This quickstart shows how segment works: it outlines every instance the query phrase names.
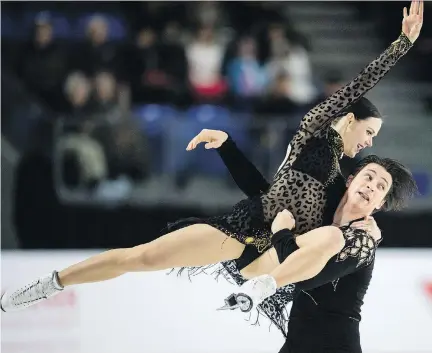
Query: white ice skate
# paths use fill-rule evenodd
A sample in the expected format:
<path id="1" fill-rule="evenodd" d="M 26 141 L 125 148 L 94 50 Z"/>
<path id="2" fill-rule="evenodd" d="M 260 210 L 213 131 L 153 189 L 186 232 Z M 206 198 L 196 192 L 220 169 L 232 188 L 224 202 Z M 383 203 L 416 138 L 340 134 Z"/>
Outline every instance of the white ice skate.
<path id="1" fill-rule="evenodd" d="M 58 283 L 57 273 L 55 270 L 52 274 L 46 275 L 16 290 L 12 291 L 7 291 L 2 295 L 0 304 L 1 310 L 7 312 L 20 310 L 36 304 L 53 296 L 61 292 L 62 288 Z"/>
<path id="2" fill-rule="evenodd" d="M 267 298 L 276 293 L 277 285 L 275 280 L 272 276 L 266 275 L 262 275 L 245 282 L 237 291 L 225 299 L 225 305 L 217 310 L 232 310 L 239 309 L 243 312 L 249 312 L 256 307 Z"/>

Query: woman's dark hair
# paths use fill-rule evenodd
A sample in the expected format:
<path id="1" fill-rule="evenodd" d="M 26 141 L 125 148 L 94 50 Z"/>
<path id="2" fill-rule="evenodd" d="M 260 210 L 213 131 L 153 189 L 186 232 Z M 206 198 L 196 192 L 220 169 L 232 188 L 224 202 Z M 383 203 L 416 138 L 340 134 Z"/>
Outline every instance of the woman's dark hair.
<path id="1" fill-rule="evenodd" d="M 386 203 L 382 206 L 384 211 L 390 211 L 392 210 L 397 211 L 403 209 L 408 201 L 418 194 L 418 188 L 411 172 L 402 164 L 390 158 L 381 158 L 375 155 L 369 155 L 358 162 L 352 174 L 354 176 L 369 164 L 373 163 L 382 166 L 392 176 L 392 185 L 385 198 Z"/>
<path id="2" fill-rule="evenodd" d="M 349 113 L 353 113 L 356 120 L 365 120 L 368 118 L 373 117 L 383 119 L 383 117 L 376 106 L 372 102 L 366 98 L 362 96 L 359 100 L 342 110 L 336 119 L 344 116 Z"/>

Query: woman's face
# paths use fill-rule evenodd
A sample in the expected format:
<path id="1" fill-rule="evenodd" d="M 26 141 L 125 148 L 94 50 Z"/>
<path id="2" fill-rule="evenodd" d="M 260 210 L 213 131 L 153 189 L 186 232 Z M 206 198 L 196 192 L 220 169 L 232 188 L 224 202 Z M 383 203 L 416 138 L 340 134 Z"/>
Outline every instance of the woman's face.
<path id="1" fill-rule="evenodd" d="M 372 147 L 373 143 L 373 138 L 378 135 L 382 125 L 382 119 L 378 118 L 372 117 L 362 120 L 356 120 L 353 115 L 354 114 L 350 113 L 342 119 L 346 119 L 345 128 L 341 135 L 344 143 L 344 154 L 351 158 L 355 157 L 361 150 L 367 147 Z"/>

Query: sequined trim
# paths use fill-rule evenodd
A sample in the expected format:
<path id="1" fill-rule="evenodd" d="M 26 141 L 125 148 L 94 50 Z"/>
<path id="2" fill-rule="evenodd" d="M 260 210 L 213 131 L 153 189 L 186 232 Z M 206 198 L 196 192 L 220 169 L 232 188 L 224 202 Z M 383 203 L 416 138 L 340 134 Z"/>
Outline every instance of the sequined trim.
<path id="1" fill-rule="evenodd" d="M 363 230 L 359 229 L 355 229 L 348 226 L 339 228 L 342 230 L 344 238 L 346 243 L 344 248 L 340 251 L 337 257 L 336 261 L 340 262 L 344 261 L 350 257 L 356 258 L 358 259 L 357 268 L 361 266 L 370 264 L 373 261 L 378 244 L 371 235 Z"/>
<path id="2" fill-rule="evenodd" d="M 225 227 L 219 224 L 212 223 L 210 219 L 207 223 L 213 227 L 225 233 L 228 237 L 233 238 L 246 245 L 252 245 L 256 247 L 259 253 L 263 253 L 268 250 L 272 246 L 271 242 L 271 238 L 273 234 L 264 230 L 257 229 L 253 229 L 246 235 L 237 232 L 235 233 L 229 230 Z"/>
<path id="3" fill-rule="evenodd" d="M 336 291 L 337 286 L 339 281 L 339 278 L 331 282 L 333 286 L 334 291 Z"/>
<path id="4" fill-rule="evenodd" d="M 327 133 L 327 138 L 330 144 L 330 145 L 335 152 L 336 155 L 339 156 L 344 153 L 344 145 L 343 140 L 341 136 L 336 130 L 331 127 L 329 127 Z"/>
<path id="5" fill-rule="evenodd" d="M 330 147 L 335 155 L 335 157 L 331 161 L 331 165 L 329 169 L 329 176 L 325 182 L 323 183 L 324 187 L 328 187 L 334 181 L 336 177 L 340 172 L 340 168 L 339 159 L 343 156 L 344 150 L 344 145 L 343 140 L 340 134 L 335 130 L 331 127 L 326 129 L 327 139 Z"/>
<path id="6" fill-rule="evenodd" d="M 398 39 L 392 43 L 389 49 L 389 54 L 394 58 L 392 59 L 397 60 L 408 52 L 408 51 L 413 45 L 413 44 L 406 35 L 402 32 Z"/>

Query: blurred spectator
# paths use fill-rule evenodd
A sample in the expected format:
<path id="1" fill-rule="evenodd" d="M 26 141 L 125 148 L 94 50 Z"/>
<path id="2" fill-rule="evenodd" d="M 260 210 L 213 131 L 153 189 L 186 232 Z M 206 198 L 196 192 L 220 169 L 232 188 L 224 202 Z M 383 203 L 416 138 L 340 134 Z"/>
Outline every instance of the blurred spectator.
<path id="1" fill-rule="evenodd" d="M 269 28 L 268 34 L 270 47 L 270 56 L 267 67 L 270 82 L 276 79 L 280 72 L 284 71 L 289 75 L 291 84 L 287 88 L 291 100 L 299 104 L 306 104 L 311 102 L 316 96 L 316 91 L 312 81 L 312 72 L 307 52 L 302 47 L 295 45 L 286 38 L 283 27 L 276 25 Z"/>
<path id="2" fill-rule="evenodd" d="M 187 66 L 185 54 L 184 50 L 179 41 L 179 27 L 177 23 L 171 21 L 166 27 L 161 41 L 159 41 L 154 30 L 147 28 L 142 29 L 138 34 L 135 46 L 131 48 L 128 58 L 129 62 L 129 79 L 132 90 L 132 98 L 135 103 L 149 102 L 156 103 L 176 103 L 178 95 L 183 93 L 186 84 Z"/>
<path id="3" fill-rule="evenodd" d="M 221 75 L 222 60 L 224 54 L 224 50 L 223 46 L 215 41 L 213 28 L 209 27 L 201 27 L 198 32 L 195 40 L 188 46 L 186 51 L 187 55 L 189 74 L 189 79 L 194 92 L 198 97 L 209 98 L 219 98 L 225 94 L 227 90 L 227 86 Z"/>
<path id="4" fill-rule="evenodd" d="M 224 14 L 221 12 L 219 3 L 214 1 L 206 1 L 204 2 L 193 3 L 191 14 L 193 14 L 199 25 L 209 27 L 215 28 L 219 23 Z"/>
<path id="5" fill-rule="evenodd" d="M 168 44 L 183 45 L 184 38 L 182 38 L 183 31 L 181 26 L 179 22 L 175 21 L 169 21 L 163 29 L 162 34 L 162 40 L 163 42 Z"/>
<path id="6" fill-rule="evenodd" d="M 95 86 L 96 90 L 95 97 L 97 114 L 93 115 L 93 125 L 91 130 L 87 129 L 91 134 L 102 146 L 107 159 L 109 179 L 113 180 L 123 176 L 138 181 L 142 180 L 148 174 L 148 165 L 149 157 L 145 137 L 136 125 L 128 112 L 122 112 L 119 108 L 117 101 L 116 88 L 116 82 L 113 76 L 107 73 L 101 73 L 97 76 Z"/>
<path id="7" fill-rule="evenodd" d="M 133 102 L 160 101 L 159 97 L 152 93 L 148 86 L 158 85 L 164 83 L 162 75 L 157 71 L 159 56 L 156 44 L 156 34 L 151 28 L 144 28 L 139 31 L 136 40 L 135 44 L 130 50 L 128 54 L 128 79 L 131 85 L 132 91 L 132 98 Z"/>
<path id="8" fill-rule="evenodd" d="M 55 110 L 61 109 L 62 100 L 61 89 L 64 80 L 68 71 L 67 56 L 62 47 L 54 40 L 52 27 L 49 15 L 45 13 L 41 13 L 36 19 L 31 43 L 26 45 L 20 59 L 21 62 L 18 68 L 18 73 L 27 84 L 29 88 L 33 91 L 47 104 Z"/>
<path id="9" fill-rule="evenodd" d="M 212 28 L 214 39 L 218 44 L 226 45 L 232 38 L 233 32 L 230 26 L 229 17 L 225 10 L 225 5 L 223 2 L 213 1 L 202 1 L 200 2 L 189 2 L 187 7 L 189 16 L 189 21 L 190 27 L 197 28 Z"/>
<path id="10" fill-rule="evenodd" d="M 264 70 L 261 68 L 257 58 L 256 49 L 256 43 L 253 38 L 249 37 L 241 40 L 238 49 L 238 56 L 229 63 L 228 68 L 228 78 L 230 87 L 234 94 L 241 97 L 255 97 L 262 93 L 266 81 Z"/>
<path id="11" fill-rule="evenodd" d="M 117 83 L 114 76 L 108 72 L 99 72 L 96 76 L 94 82 L 94 100 L 90 102 L 90 84 L 88 80 L 83 74 L 77 73 L 71 75 L 66 84 L 66 88 L 72 107 L 73 127 L 69 126 L 66 132 L 60 140 L 58 147 L 64 156 L 63 177 L 69 187 L 85 186 L 92 187 L 107 179 L 115 180 L 123 176 L 137 180 L 143 179 L 147 172 L 147 162 L 148 158 L 144 139 L 128 114 L 124 114 L 118 107 Z M 103 186 L 105 191 L 109 185 L 104 182 Z"/>
<path id="12" fill-rule="evenodd" d="M 117 95 L 117 83 L 115 77 L 111 73 L 107 72 L 99 72 L 95 77 L 94 81 L 95 93 L 95 111 L 100 114 L 109 113 L 119 109 Z"/>
<path id="13" fill-rule="evenodd" d="M 132 120 L 129 114 L 124 114 L 117 110 L 112 112 L 102 124 L 99 124 L 92 134 L 102 145 L 108 160 L 109 178 L 113 180 L 123 176 L 125 176 L 136 181 L 141 181 L 147 176 L 148 172 L 149 156 L 145 138 Z"/>
<path id="14" fill-rule="evenodd" d="M 116 79 L 112 73 L 102 71 L 95 75 L 93 100 L 90 100 L 92 87 L 89 80 L 81 73 L 75 73 L 69 76 L 65 86 L 72 109 L 73 126 L 67 130 L 76 132 L 67 136 L 63 143 L 68 149 L 72 149 L 82 159 L 79 163 L 81 169 L 84 165 L 82 146 L 89 149 L 86 161 L 92 160 L 98 167 L 97 180 L 107 177 L 114 179 L 123 174 L 135 179 L 142 179 L 146 172 L 146 152 L 144 148 L 144 137 L 140 135 L 139 129 L 133 123 L 128 113 L 124 114 L 119 108 Z M 106 158 L 107 167 L 101 168 L 104 164 Z"/>
<path id="15" fill-rule="evenodd" d="M 189 7 L 190 21 L 193 27 L 202 28 L 200 27 L 212 28 L 215 41 L 224 46 L 231 40 L 234 34 L 229 21 L 229 16 L 227 13 L 225 4 L 223 2 L 213 1 L 203 1 L 199 2 L 190 2 Z"/>
<path id="16" fill-rule="evenodd" d="M 123 9 L 123 13 L 128 15 L 128 27 L 136 33 L 143 27 L 143 23 L 147 27 L 151 28 L 157 31 L 162 31 L 169 22 L 178 21 L 183 25 L 187 24 L 187 2 L 178 1 L 178 2 L 152 1 L 139 1 L 135 2 L 117 2 Z"/>
<path id="17" fill-rule="evenodd" d="M 187 79 L 187 70 L 188 72 L 186 55 L 183 43 L 182 32 L 183 34 L 182 28 L 178 22 L 170 21 L 164 28 L 161 40 L 162 62 L 162 66 L 165 72 L 168 74 L 172 84 L 184 86 Z"/>
<path id="18" fill-rule="evenodd" d="M 291 100 L 290 95 L 290 91 L 293 83 L 292 82 L 289 75 L 286 72 L 282 71 L 277 74 L 274 80 L 271 84 L 269 88 L 268 95 L 263 98 L 260 103 L 257 107 L 257 112 L 261 114 L 279 115 L 281 116 L 297 112 L 298 108 L 299 108 L 297 104 Z"/>
<path id="19" fill-rule="evenodd" d="M 281 8 L 286 4 L 282 2 L 247 2 L 234 1 L 230 2 L 222 2 L 230 19 L 230 24 L 235 30 L 237 32 L 241 34 L 250 33 L 264 28 L 273 22 L 282 22 L 286 25 L 287 20 Z"/>
<path id="20" fill-rule="evenodd" d="M 92 87 L 90 81 L 83 73 L 79 72 L 74 72 L 68 76 L 66 81 L 64 85 L 64 90 L 68 104 L 66 111 L 70 117 L 81 121 L 87 119 L 87 115 L 91 112 L 92 107 L 91 106 L 90 96 Z"/>
<path id="21" fill-rule="evenodd" d="M 289 76 L 286 72 L 282 71 L 277 74 L 277 75 L 274 80 L 271 84 L 270 88 L 269 93 L 270 98 L 276 99 L 283 98 L 289 98 L 292 84 L 292 82 Z"/>
<path id="22" fill-rule="evenodd" d="M 117 76 L 122 74 L 119 57 L 118 50 L 115 44 L 108 42 L 108 25 L 106 19 L 102 16 L 94 16 L 89 22 L 87 28 L 87 38 L 85 42 L 81 44 L 79 44 L 75 51 L 75 55 L 74 64 L 75 68 L 82 71 L 91 77 L 97 72 L 101 70 L 108 70 L 114 72 Z"/>
<path id="23" fill-rule="evenodd" d="M 88 188 L 92 188 L 107 177 L 107 166 L 104 152 L 100 143 L 85 133 L 68 133 L 58 139 L 57 149 L 58 153 L 62 155 L 62 178 L 66 186 L 70 188 L 83 187 Z"/>
<path id="24" fill-rule="evenodd" d="M 91 99 L 92 86 L 89 79 L 82 72 L 74 72 L 68 76 L 64 86 L 65 95 L 69 104 L 67 111 L 68 118 L 64 127 L 65 129 L 60 137 L 57 146 L 58 153 L 63 156 L 62 173 L 62 177 L 66 186 L 70 188 L 83 187 L 93 187 L 106 177 L 107 173 L 107 169 L 105 155 L 101 144 L 90 135 L 95 127 L 91 120 L 94 109 Z"/>

